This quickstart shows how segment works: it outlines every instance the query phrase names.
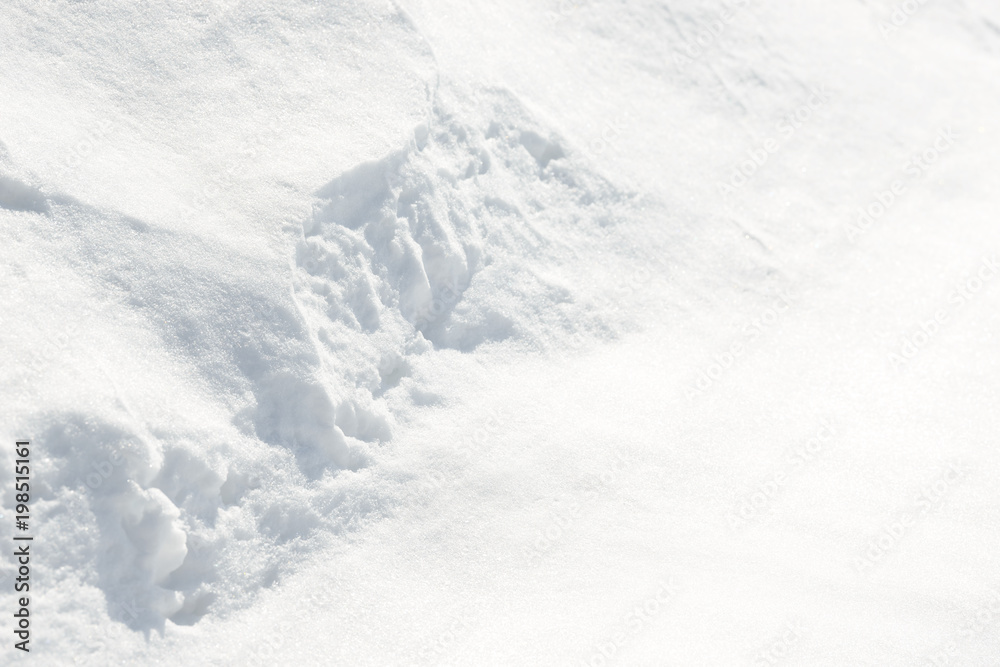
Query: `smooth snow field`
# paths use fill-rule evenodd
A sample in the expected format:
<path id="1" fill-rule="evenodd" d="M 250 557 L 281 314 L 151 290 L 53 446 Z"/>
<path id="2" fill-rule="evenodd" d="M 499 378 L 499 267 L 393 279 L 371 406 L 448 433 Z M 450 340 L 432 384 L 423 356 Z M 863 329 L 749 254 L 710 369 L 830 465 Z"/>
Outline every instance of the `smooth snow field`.
<path id="1" fill-rule="evenodd" d="M 8 0 L 0 8 L 0 665 L 301 665 L 1000 666 L 1000 5 L 991 0 L 858 0 L 762 3 L 754 0 L 150 0 Z M 19 589 L 21 536 L 16 441 L 30 441 L 30 590 Z M 30 639 L 19 648 L 17 611 L 26 604 Z"/>

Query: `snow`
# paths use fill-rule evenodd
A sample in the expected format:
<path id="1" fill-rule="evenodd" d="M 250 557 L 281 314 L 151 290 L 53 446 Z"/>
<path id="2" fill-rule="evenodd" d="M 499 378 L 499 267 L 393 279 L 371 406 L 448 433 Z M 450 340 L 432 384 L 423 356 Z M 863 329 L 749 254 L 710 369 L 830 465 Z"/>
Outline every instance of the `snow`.
<path id="1" fill-rule="evenodd" d="M 3 664 L 117 664 L 988 665 L 1000 662 L 998 432 L 1000 226 L 994 157 L 1000 147 L 1000 12 L 987 1 L 795 3 L 594 0 L 222 2 L 9 2 L 0 14 L 0 285 L 0 438 L 32 440 L 32 657 L 5 644 Z M 13 544 L 14 477 L 0 475 L 0 538 Z M 0 555 L 0 609 L 14 609 L 12 548 Z M 13 470 L 13 449 L 0 448 L 0 469 Z"/>

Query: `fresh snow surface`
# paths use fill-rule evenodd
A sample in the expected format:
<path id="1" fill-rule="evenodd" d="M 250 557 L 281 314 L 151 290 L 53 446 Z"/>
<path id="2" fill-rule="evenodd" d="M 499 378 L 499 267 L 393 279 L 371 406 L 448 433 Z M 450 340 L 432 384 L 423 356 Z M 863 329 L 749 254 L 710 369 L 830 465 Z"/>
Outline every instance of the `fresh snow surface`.
<path id="1" fill-rule="evenodd" d="M 862 0 L 762 3 L 749 0 L 347 0 L 7 1 L 0 10 L 0 541 L 1 664 L 76 665 L 811 665 L 1000 665 L 1000 7 L 991 0 Z M 14 649 L 14 440 L 32 440 L 31 653 Z"/>

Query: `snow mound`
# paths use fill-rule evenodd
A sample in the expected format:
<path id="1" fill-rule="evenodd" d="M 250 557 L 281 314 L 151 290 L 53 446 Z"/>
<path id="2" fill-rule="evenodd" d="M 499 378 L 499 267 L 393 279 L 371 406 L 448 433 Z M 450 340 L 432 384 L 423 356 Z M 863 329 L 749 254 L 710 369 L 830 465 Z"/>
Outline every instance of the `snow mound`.
<path id="1" fill-rule="evenodd" d="M 77 584 L 101 591 L 109 608 L 138 610 L 119 619 L 137 630 L 195 623 L 211 610 L 224 611 L 279 579 L 304 543 L 358 524 L 372 510 L 392 504 L 391 489 L 371 492 L 363 473 L 393 435 L 393 424 L 432 400 L 413 371 L 418 357 L 501 344 L 516 350 L 563 344 L 571 337 L 613 335 L 621 323 L 595 300 L 614 286 L 595 278 L 598 259 L 580 248 L 607 249 L 622 241 L 616 228 L 635 212 L 635 198 L 601 177 L 506 90 L 485 90 L 464 108 L 439 91 L 431 112 L 405 145 L 380 160 L 356 165 L 318 190 L 313 212 L 287 237 L 288 256 L 265 265 L 222 242 L 93 206 L 12 176 L 0 177 L 0 203 L 24 245 L 40 256 L 61 257 L 62 278 L 40 282 L 39 296 L 67 317 L 67 336 L 54 344 L 55 354 L 38 353 L 22 379 L 63 372 L 61 367 L 102 379 L 109 396 L 82 410 L 69 398 L 43 412 L 28 408 L 25 419 L 49 446 L 42 521 L 68 550 L 48 560 L 49 575 L 68 585 L 64 571 L 92 572 Z M 127 370 L 131 363 L 156 367 L 161 384 L 120 386 L 124 378 L 151 375 Z M 78 359 L 76 353 L 104 345 L 107 358 Z M 27 256 L 12 271 L 28 276 L 38 257 Z M 116 334 L 100 328 L 101 322 L 116 322 Z M 72 312 L 74 299 L 88 304 Z"/>
<path id="2" fill-rule="evenodd" d="M 591 293 L 572 277 L 574 271 L 586 271 L 586 263 L 572 247 L 605 241 L 634 205 L 632 198 L 569 157 L 558 136 L 543 129 L 508 91 L 489 91 L 480 95 L 479 111 L 447 111 L 446 103 L 435 104 L 429 121 L 416 127 L 407 145 L 379 160 L 356 165 L 321 188 L 313 215 L 304 222 L 296 250 L 295 295 L 331 378 L 326 384 L 335 404 L 335 431 L 370 444 L 390 439 L 392 419 L 378 399 L 410 375 L 411 357 L 442 348 L 467 352 L 503 341 L 522 346 L 536 346 L 575 335 L 614 331 L 615 322 L 592 313 Z"/>

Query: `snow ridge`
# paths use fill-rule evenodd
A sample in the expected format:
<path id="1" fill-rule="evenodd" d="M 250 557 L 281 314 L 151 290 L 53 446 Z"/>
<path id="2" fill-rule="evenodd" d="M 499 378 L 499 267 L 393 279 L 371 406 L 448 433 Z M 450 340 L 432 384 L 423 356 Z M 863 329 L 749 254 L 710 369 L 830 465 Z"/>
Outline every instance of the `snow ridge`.
<path id="1" fill-rule="evenodd" d="M 136 612 L 118 619 L 135 629 L 163 628 L 165 621 L 192 625 L 212 610 L 223 611 L 283 576 L 291 553 L 306 541 L 350 527 L 392 499 L 362 490 L 363 472 L 392 438 L 394 423 L 430 401 L 414 368 L 417 356 L 503 344 L 519 350 L 559 344 L 569 337 L 612 335 L 618 323 L 597 303 L 581 247 L 606 247 L 634 206 L 633 198 L 596 174 L 506 90 L 484 90 L 469 107 L 441 99 L 403 147 L 380 160 L 355 166 L 319 189 L 314 213 L 302 223 L 290 265 L 256 266 L 227 246 L 92 206 L 5 175 L 0 181 L 0 204 L 24 224 L 22 233 L 44 252 L 68 258 L 73 284 L 90 293 L 58 358 L 40 360 L 35 370 L 53 369 L 73 357 L 74 341 L 102 335 L 95 323 L 117 320 L 120 330 L 156 340 L 166 356 L 148 360 L 162 375 L 163 387 L 119 387 L 126 372 L 95 358 L 88 367 L 111 389 L 112 403 L 81 410 L 62 406 L 28 417 L 51 448 L 42 523 L 63 532 L 76 551 L 52 558 L 53 575 L 64 565 L 91 562 L 94 572 L 79 584 L 101 592 L 110 611 L 124 606 Z M 210 424 L 191 402 L 200 398 L 222 419 Z M 283 276 L 267 287 L 260 274 Z M 175 402 L 164 395 L 193 397 Z"/>

